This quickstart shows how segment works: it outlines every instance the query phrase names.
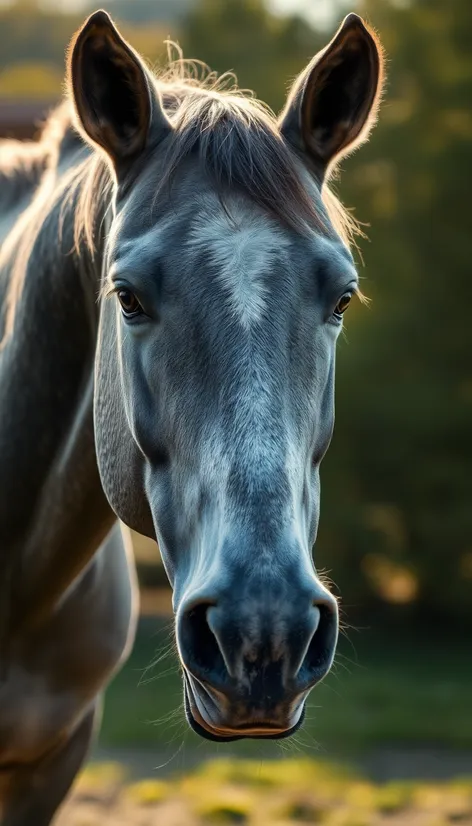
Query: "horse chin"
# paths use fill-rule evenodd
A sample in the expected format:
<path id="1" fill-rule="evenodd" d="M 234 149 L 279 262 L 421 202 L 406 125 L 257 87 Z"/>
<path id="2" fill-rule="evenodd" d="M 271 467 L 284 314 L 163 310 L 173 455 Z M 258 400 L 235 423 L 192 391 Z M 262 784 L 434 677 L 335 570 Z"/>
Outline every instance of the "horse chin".
<path id="1" fill-rule="evenodd" d="M 209 724 L 200 711 L 193 695 L 193 692 L 186 678 L 184 686 L 184 702 L 186 718 L 189 725 L 193 731 L 203 738 L 210 741 L 219 743 L 230 742 L 243 739 L 253 739 L 276 740 L 285 739 L 291 736 L 297 732 L 303 724 L 305 717 L 305 705 L 303 705 L 299 718 L 295 725 L 285 730 L 272 730 L 268 727 L 266 733 L 261 729 L 257 730 L 249 729 L 234 730 L 226 729 L 218 729 Z"/>

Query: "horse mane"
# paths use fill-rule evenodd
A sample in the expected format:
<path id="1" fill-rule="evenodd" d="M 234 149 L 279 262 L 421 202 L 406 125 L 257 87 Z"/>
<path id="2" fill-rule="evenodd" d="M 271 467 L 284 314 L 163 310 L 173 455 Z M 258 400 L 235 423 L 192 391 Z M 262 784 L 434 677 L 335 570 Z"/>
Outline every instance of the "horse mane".
<path id="1" fill-rule="evenodd" d="M 0 210 L 5 213 L 29 195 L 27 205 L 20 214 L 0 248 L 0 266 L 5 264 L 11 268 L 11 277 L 4 304 L 4 326 L 3 333 L 0 325 L 0 350 L 5 346 L 13 329 L 16 304 L 21 293 L 31 253 L 44 225 L 68 188 L 68 174 L 61 178 L 60 165 L 63 158 L 67 158 L 71 150 L 84 146 L 83 141 L 72 125 L 71 106 L 67 100 L 54 109 L 43 125 L 38 141 L 0 140 Z"/>
<path id="2" fill-rule="evenodd" d="M 5 139 L 0 141 L 0 208 L 4 210 L 20 199 L 26 191 L 37 186 L 48 164 L 48 156 L 38 142 L 23 142 Z"/>
<path id="3" fill-rule="evenodd" d="M 229 73 L 219 76 L 200 61 L 184 60 L 177 46 L 169 44 L 178 51 L 178 59 L 169 59 L 167 67 L 150 75 L 174 130 L 163 165 L 164 172 L 157 186 L 155 198 L 169 185 L 182 162 L 192 153 L 197 152 L 202 166 L 211 176 L 220 195 L 224 196 L 225 189 L 235 187 L 249 196 L 251 200 L 287 225 L 303 232 L 308 225 L 330 234 L 332 226 L 348 247 L 360 229 L 357 222 L 342 205 L 327 183 L 323 184 L 321 203 L 314 199 L 302 179 L 300 162 L 280 134 L 275 114 L 250 91 L 239 89 L 235 74 Z M 77 179 L 80 189 L 75 218 L 75 238 L 77 250 L 84 239 L 92 253 L 96 245 L 97 230 L 104 212 L 103 202 L 112 190 L 112 177 L 107 160 L 97 151 Z"/>
<path id="4" fill-rule="evenodd" d="M 74 140 L 79 140 L 78 135 L 74 137 L 70 131 L 71 122 L 69 104 L 64 102 L 51 113 L 42 127 L 39 140 L 22 141 L 13 139 L 0 139 L 0 208 L 4 209 L 22 197 L 22 195 L 40 185 L 45 173 L 56 168 L 58 164 L 60 151 L 63 146 L 66 135 Z"/>

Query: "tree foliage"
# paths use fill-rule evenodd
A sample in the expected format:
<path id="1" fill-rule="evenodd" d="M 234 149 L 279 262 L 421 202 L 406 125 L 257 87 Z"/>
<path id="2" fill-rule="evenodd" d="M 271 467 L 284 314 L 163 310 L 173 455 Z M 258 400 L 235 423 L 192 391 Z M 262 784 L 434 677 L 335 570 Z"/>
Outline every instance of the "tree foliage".
<path id="1" fill-rule="evenodd" d="M 283 105 L 288 85 L 322 44 L 323 40 L 302 19 L 295 16 L 280 18 L 271 14 L 262 0 L 227 0 L 223 3 L 216 3 L 212 0 L 200 0 L 199 4 L 189 13 L 182 25 L 180 40 L 185 56 L 202 60 L 219 73 L 234 70 L 237 75 L 240 87 L 254 90 L 259 98 L 263 100 L 277 112 Z"/>
<path id="2" fill-rule="evenodd" d="M 468 312 L 470 284 L 470 182 L 472 174 L 472 51 L 472 8 L 467 0 L 457 0 L 452 4 L 429 0 L 399 7 L 382 0 L 365 0 L 364 11 L 381 33 L 389 58 L 389 85 L 378 128 L 369 145 L 347 162 L 343 193 L 361 218 L 371 222 L 370 243 L 361 245 L 365 261 L 364 288 L 373 299 L 370 311 L 360 310 L 347 326 L 349 346 L 341 344 L 338 375 L 338 417 L 336 437 L 325 475 L 325 510 L 321 541 L 323 555 L 350 601 L 363 603 L 370 594 L 389 593 L 389 582 L 402 572 L 417 581 L 410 591 L 427 614 L 469 619 L 472 576 L 472 379 L 471 370 L 472 330 Z M 401 590 L 390 598 L 401 601 Z M 335 549 L 330 560 L 330 538 Z"/>

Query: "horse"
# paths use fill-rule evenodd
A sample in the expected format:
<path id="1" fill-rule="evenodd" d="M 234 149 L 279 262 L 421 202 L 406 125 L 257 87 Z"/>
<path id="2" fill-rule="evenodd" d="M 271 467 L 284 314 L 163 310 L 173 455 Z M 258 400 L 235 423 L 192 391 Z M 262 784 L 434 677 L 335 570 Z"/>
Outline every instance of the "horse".
<path id="1" fill-rule="evenodd" d="M 2 826 L 46 826 L 53 820 L 86 756 L 98 720 L 103 690 L 127 656 L 134 638 L 138 600 L 129 528 L 157 541 L 173 592 L 175 632 L 188 724 L 201 736 L 220 743 L 242 738 L 276 739 L 291 736 L 303 722 L 306 697 L 332 666 L 338 635 L 338 602 L 317 573 L 312 553 L 319 519 L 319 469 L 333 432 L 335 347 L 349 303 L 361 294 L 349 240 L 353 224 L 327 183 L 339 160 L 366 140 L 375 121 L 382 89 L 383 57 L 376 35 L 355 13 L 347 16 L 332 40 L 295 81 L 280 116 L 223 78 L 201 77 L 182 59 L 160 73 L 151 71 L 102 10 L 89 17 L 69 46 L 66 98 L 48 118 L 36 143 L 0 143 L 0 551 L 0 809 Z"/>

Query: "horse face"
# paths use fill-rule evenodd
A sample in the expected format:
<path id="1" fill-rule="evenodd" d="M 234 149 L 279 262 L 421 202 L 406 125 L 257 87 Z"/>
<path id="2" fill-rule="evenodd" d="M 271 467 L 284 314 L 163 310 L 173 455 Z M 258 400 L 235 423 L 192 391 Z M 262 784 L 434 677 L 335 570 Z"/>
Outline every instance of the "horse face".
<path id="1" fill-rule="evenodd" d="M 335 347 L 344 312 L 358 285 L 352 258 L 330 221 L 321 197 L 321 183 L 332 160 L 362 138 L 378 94 L 378 53 L 373 38 L 357 17 L 350 16 L 332 43 L 296 84 L 278 126 L 247 103 L 238 105 L 214 93 L 184 93 L 174 118 L 168 119 L 146 72 L 102 12 L 79 35 L 72 57 L 72 76 L 80 91 L 75 97 L 80 122 L 88 137 L 106 150 L 113 164 L 116 184 L 104 255 L 104 283 L 96 374 L 95 417 L 97 452 L 103 486 L 116 515 L 136 530 L 157 538 L 174 593 L 178 650 L 184 670 L 188 722 L 202 735 L 214 739 L 288 736 L 301 724 L 306 696 L 332 665 L 338 630 L 336 601 L 316 576 L 311 553 L 319 519 L 319 465 L 332 437 Z M 301 206 L 297 223 L 297 194 L 311 203 L 319 225 L 312 226 Z M 90 106 L 85 88 L 97 90 Z M 126 66 L 121 99 L 116 91 Z M 326 83 L 331 86 L 331 101 L 325 101 Z M 104 74 L 105 56 L 114 70 Z M 123 108 L 114 112 L 114 100 L 119 100 Z"/>

